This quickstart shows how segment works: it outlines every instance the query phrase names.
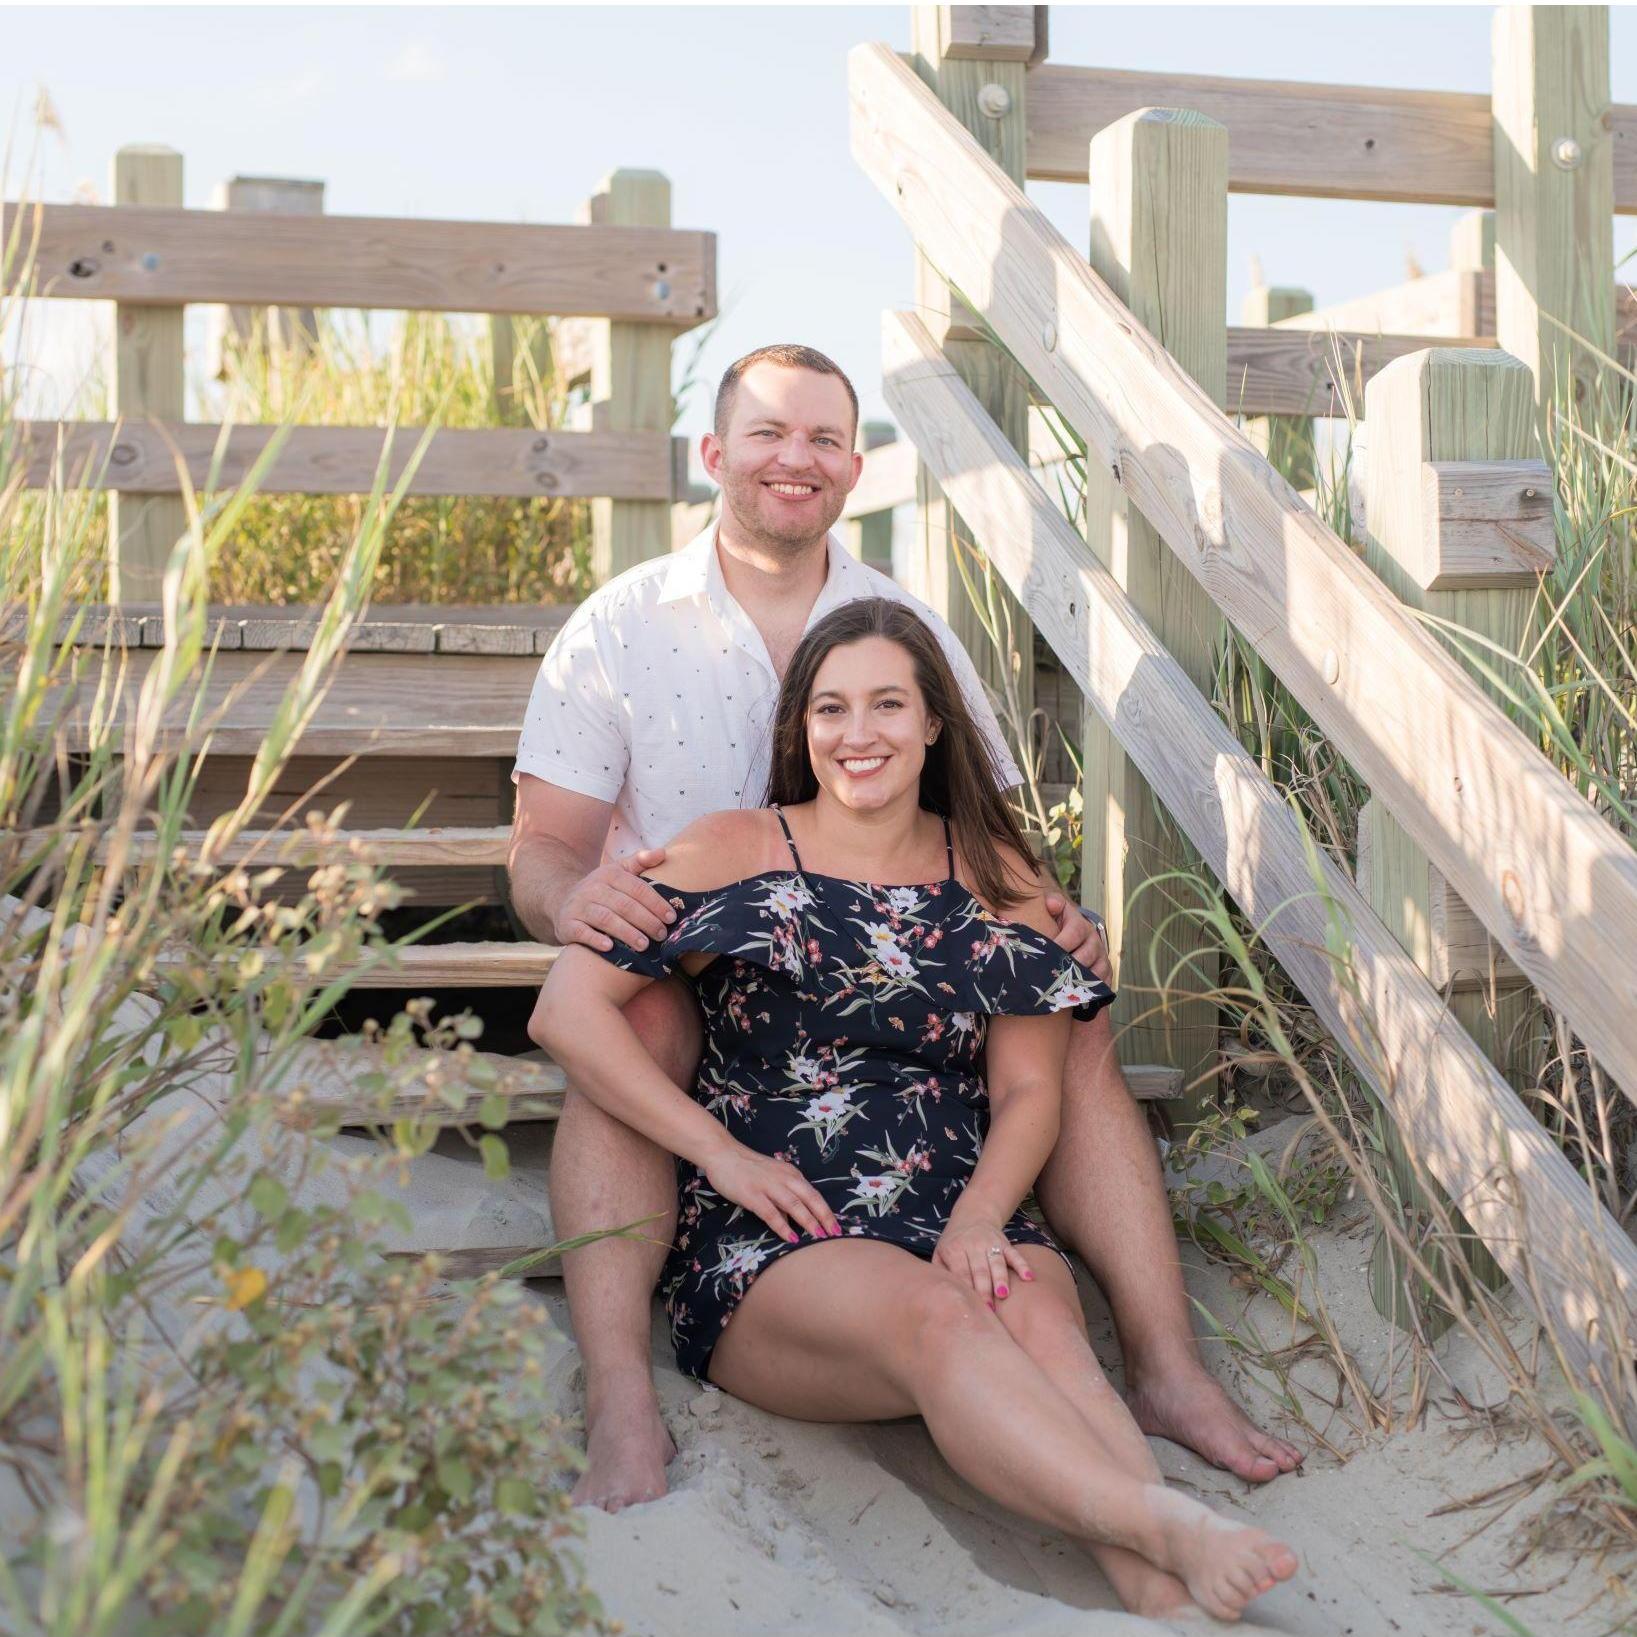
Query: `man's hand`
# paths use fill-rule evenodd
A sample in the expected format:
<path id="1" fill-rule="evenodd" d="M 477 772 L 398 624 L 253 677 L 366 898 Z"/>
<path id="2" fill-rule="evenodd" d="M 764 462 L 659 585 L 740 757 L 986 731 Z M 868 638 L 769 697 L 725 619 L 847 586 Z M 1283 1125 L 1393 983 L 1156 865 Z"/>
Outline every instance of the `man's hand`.
<path id="1" fill-rule="evenodd" d="M 1112 984 L 1112 969 L 1108 955 L 1102 920 L 1083 910 L 1060 893 L 1048 892 L 1045 899 L 1046 911 L 1059 921 L 1052 940 L 1104 983 Z"/>
<path id="2" fill-rule="evenodd" d="M 633 949 L 644 950 L 652 940 L 662 940 L 677 913 L 651 883 L 642 879 L 641 872 L 656 866 L 666 857 L 664 849 L 644 849 L 624 858 L 605 863 L 581 879 L 565 897 L 556 917 L 559 943 L 579 943 L 598 951 L 609 951 L 615 939 Z"/>

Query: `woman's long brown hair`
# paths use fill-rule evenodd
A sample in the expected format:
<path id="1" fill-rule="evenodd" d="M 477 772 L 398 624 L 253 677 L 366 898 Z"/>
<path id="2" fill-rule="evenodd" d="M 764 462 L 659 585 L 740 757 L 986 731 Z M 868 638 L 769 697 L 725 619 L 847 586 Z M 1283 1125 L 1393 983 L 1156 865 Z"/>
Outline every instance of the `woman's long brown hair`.
<path id="1" fill-rule="evenodd" d="M 1009 908 L 1028 895 L 1016 886 L 1016 870 L 1008 868 L 1001 849 L 1011 848 L 1026 861 L 1031 855 L 1022 830 L 1000 791 L 1000 773 L 986 739 L 977 727 L 939 640 L 913 609 L 889 598 L 861 598 L 840 606 L 819 620 L 803 638 L 787 667 L 773 722 L 771 764 L 765 803 L 787 805 L 813 800 L 819 789 L 808 752 L 807 717 L 814 681 L 823 660 L 836 648 L 878 635 L 907 651 L 929 712 L 942 726 L 936 741 L 928 747 L 920 785 L 920 806 L 950 820 L 957 833 L 971 881 L 979 897 L 996 909 Z"/>

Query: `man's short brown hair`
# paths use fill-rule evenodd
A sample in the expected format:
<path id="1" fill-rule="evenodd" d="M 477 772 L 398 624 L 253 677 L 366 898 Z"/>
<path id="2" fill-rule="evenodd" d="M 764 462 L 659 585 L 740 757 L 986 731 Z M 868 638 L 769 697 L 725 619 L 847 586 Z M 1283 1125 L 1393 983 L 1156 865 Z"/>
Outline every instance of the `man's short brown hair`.
<path id="1" fill-rule="evenodd" d="M 785 368 L 804 369 L 838 378 L 845 388 L 853 413 L 853 431 L 855 439 L 859 420 L 859 400 L 850 379 L 834 361 L 814 348 L 793 344 L 776 344 L 757 349 L 732 363 L 723 374 L 715 399 L 713 425 L 715 434 L 719 439 L 725 436 L 741 377 L 754 365 L 766 361 Z"/>

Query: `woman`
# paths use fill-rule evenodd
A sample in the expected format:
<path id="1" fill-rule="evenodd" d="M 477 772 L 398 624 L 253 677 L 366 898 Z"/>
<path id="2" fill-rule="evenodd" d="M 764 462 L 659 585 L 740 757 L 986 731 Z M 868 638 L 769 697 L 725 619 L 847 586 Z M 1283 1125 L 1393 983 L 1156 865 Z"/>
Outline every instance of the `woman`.
<path id="1" fill-rule="evenodd" d="M 998 1502 L 1086 1541 L 1130 1611 L 1168 1616 L 1199 1609 L 1226 1619 L 1297 1568 L 1290 1548 L 1166 1489 L 1144 1438 L 1093 1356 L 1067 1259 L 1019 1208 L 1054 1144 L 1070 1010 L 1090 1017 L 1114 995 L 1056 948 L 1028 853 L 937 640 L 908 607 L 874 598 L 842 606 L 813 626 L 792 657 L 777 706 L 767 808 L 709 814 L 668 843 L 660 887 L 679 913 L 662 943 L 641 950 L 566 948 L 545 985 L 530 1028 L 586 1097 L 680 1156 L 681 1212 L 662 1284 L 681 1368 L 769 1411 L 807 1420 L 863 1421 L 920 1415 L 951 1466 Z M 621 1010 L 646 983 L 678 968 L 696 985 L 705 1020 L 705 1058 L 691 1095 L 668 1080 L 624 1021 Z"/>

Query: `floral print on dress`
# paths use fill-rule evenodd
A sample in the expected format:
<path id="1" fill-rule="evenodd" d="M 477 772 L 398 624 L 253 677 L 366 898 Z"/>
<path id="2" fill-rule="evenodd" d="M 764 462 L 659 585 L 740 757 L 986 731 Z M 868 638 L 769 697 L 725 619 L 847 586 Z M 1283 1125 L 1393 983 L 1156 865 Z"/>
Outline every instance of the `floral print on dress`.
<path id="1" fill-rule="evenodd" d="M 988 1016 L 1065 1011 L 1087 1018 L 1113 1000 L 1113 992 L 1039 933 L 990 913 L 958 881 L 879 886 L 795 870 L 763 872 L 720 889 L 691 893 L 654 883 L 679 914 L 662 942 L 638 953 L 618 944 L 603 958 L 654 977 L 675 969 L 686 953 L 709 952 L 719 957 L 691 977 L 704 1015 L 705 1047 L 693 1097 L 745 1145 L 793 1164 L 824 1197 L 848 1236 L 882 1239 L 929 1259 L 979 1158 L 990 1119 L 981 1065 Z M 752 1214 L 717 1195 L 697 1168 L 678 1161 L 679 1221 L 661 1283 L 679 1366 L 703 1381 L 717 1340 L 749 1286 L 775 1261 L 817 1241 L 784 1242 Z M 1056 1248 L 1048 1234 L 1019 1211 L 1005 1227 L 1009 1240 Z"/>

